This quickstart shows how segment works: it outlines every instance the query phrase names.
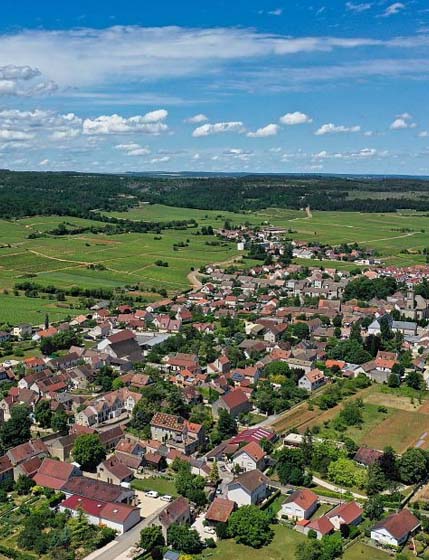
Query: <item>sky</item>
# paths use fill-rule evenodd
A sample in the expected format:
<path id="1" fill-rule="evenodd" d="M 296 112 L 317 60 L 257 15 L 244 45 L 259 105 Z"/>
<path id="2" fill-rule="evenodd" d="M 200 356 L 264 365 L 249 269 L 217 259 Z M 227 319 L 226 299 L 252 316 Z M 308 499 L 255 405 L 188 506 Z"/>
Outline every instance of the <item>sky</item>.
<path id="1" fill-rule="evenodd" d="M 71 170 L 93 172 L 170 171 L 396 174 L 429 175 L 429 0 L 181 0 L 121 0 L 56 1 L 2 0 L 2 16 L 0 20 L 0 168 L 23 170 Z"/>

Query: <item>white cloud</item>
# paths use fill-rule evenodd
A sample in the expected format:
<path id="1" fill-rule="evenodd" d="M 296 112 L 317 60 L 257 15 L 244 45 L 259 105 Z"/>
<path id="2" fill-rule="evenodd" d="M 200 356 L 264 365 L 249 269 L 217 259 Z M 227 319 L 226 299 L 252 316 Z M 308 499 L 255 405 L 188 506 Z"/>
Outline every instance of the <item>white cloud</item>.
<path id="1" fill-rule="evenodd" d="M 193 124 L 197 124 L 202 123 L 208 121 L 208 117 L 204 114 L 200 113 L 186 119 L 185 120 L 184 122 Z"/>
<path id="2" fill-rule="evenodd" d="M 115 146 L 115 148 L 125 153 L 130 156 L 142 156 L 147 155 L 151 153 L 151 151 L 148 147 L 143 147 L 136 143 L 128 143 L 126 144 L 120 144 Z"/>
<path id="3" fill-rule="evenodd" d="M 16 130 L 6 129 L 0 129 L 0 139 L 3 140 L 30 140 L 34 138 L 34 134 L 29 133 Z"/>
<path id="4" fill-rule="evenodd" d="M 380 151 L 374 148 L 363 148 L 359 150 L 352 152 L 330 152 L 323 150 L 317 153 L 312 155 L 312 160 L 315 161 L 330 159 L 339 160 L 361 160 L 372 159 L 378 157 L 386 157 L 389 153 L 385 150 Z"/>
<path id="5" fill-rule="evenodd" d="M 347 2 L 346 5 L 346 9 L 353 12 L 357 13 L 361 13 L 371 9 L 372 5 L 371 3 L 359 3 Z"/>
<path id="6" fill-rule="evenodd" d="M 228 132 L 245 133 L 245 128 L 242 121 L 231 121 L 229 122 L 222 122 L 211 124 L 205 124 L 195 129 L 192 134 L 193 137 L 203 137 L 216 134 Z"/>
<path id="7" fill-rule="evenodd" d="M 412 121 L 413 117 L 408 113 L 403 113 L 396 116 L 395 120 L 391 123 L 390 128 L 392 130 L 398 130 L 412 128 L 416 128 L 416 123 Z"/>
<path id="8" fill-rule="evenodd" d="M 247 133 L 247 136 L 253 138 L 260 138 L 272 136 L 278 135 L 277 134 L 280 128 L 279 125 L 271 123 L 272 124 L 269 124 L 264 127 L 258 129 L 254 132 L 251 132 Z"/>
<path id="9" fill-rule="evenodd" d="M 45 94 L 55 92 L 58 86 L 52 81 L 42 81 L 40 71 L 27 65 L 21 66 L 8 64 L 4 66 L 0 66 L 0 96 L 28 96 Z"/>
<path id="10" fill-rule="evenodd" d="M 50 160 L 48 159 L 44 159 L 40 161 L 38 165 L 41 166 L 47 166 L 50 162 Z"/>
<path id="11" fill-rule="evenodd" d="M 270 15 L 277 16 L 281 16 L 283 14 L 283 10 L 282 8 L 279 8 L 266 12 Z"/>
<path id="12" fill-rule="evenodd" d="M 313 134 L 320 136 L 329 134 L 344 133 L 355 133 L 361 131 L 361 127 L 357 125 L 348 127 L 343 125 L 336 125 L 332 123 L 328 123 L 323 125 Z"/>
<path id="13" fill-rule="evenodd" d="M 138 115 L 128 118 L 115 114 L 109 116 L 105 115 L 100 116 L 93 119 L 85 119 L 83 123 L 83 133 L 90 135 L 120 134 L 134 132 L 140 132 L 146 134 L 158 135 L 168 130 L 168 126 L 161 121 L 167 117 L 168 113 L 166 110 L 156 110 L 142 116 Z"/>
<path id="14" fill-rule="evenodd" d="M 287 113 L 281 117 L 280 116 L 280 121 L 282 124 L 291 126 L 296 125 L 308 123 L 312 123 L 312 118 L 306 114 L 298 111 L 290 113 Z"/>
<path id="15" fill-rule="evenodd" d="M 401 2 L 396 2 L 388 6 L 382 15 L 384 17 L 389 17 L 397 14 L 404 10 L 407 7 Z"/>
<path id="16" fill-rule="evenodd" d="M 156 157 L 152 159 L 151 159 L 149 163 L 153 164 L 158 163 L 166 163 L 170 161 L 171 159 L 171 157 L 167 156 L 164 156 L 160 157 Z"/>
<path id="17" fill-rule="evenodd" d="M 429 137 L 429 131 L 428 131 L 424 130 L 426 131 L 422 131 L 417 135 L 420 137 L 424 138 Z"/>
<path id="18" fill-rule="evenodd" d="M 279 34 L 261 33 L 251 29 L 227 28 L 213 28 L 201 29 L 174 27 L 116 26 L 102 29 L 83 28 L 64 30 L 23 30 L 0 35 L 0 66 L 9 64 L 12 59 L 16 66 L 37 69 L 42 74 L 34 80 L 44 80 L 44 90 L 52 90 L 57 84 L 63 88 L 82 88 L 105 84 L 155 80 L 166 77 L 170 79 L 205 74 L 209 70 L 218 70 L 235 61 L 244 61 L 264 57 L 282 57 L 299 53 L 328 52 L 337 49 L 353 49 L 364 46 L 386 47 L 391 45 L 388 40 L 350 37 L 293 37 Z"/>

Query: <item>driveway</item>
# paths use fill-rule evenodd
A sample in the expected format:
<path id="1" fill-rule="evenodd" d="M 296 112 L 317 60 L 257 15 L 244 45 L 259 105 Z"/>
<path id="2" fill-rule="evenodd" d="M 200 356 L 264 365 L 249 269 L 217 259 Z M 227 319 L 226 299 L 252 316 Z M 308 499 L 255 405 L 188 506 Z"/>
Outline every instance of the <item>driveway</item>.
<path id="1" fill-rule="evenodd" d="M 192 525 L 192 528 L 196 530 L 199 534 L 202 540 L 204 541 L 205 539 L 212 538 L 216 541 L 217 541 L 217 537 L 216 533 L 212 534 L 206 531 L 205 532 L 206 527 L 204 527 L 203 522 L 205 518 L 205 514 L 200 514 L 196 519 Z"/>

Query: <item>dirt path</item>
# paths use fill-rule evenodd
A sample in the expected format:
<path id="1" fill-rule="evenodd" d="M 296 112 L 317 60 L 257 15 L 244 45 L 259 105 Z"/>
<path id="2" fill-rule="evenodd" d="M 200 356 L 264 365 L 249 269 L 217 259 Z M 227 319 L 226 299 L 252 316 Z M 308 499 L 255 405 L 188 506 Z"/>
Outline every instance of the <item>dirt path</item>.
<path id="1" fill-rule="evenodd" d="M 369 243 L 381 241 L 389 241 L 395 239 L 400 239 L 414 236 L 415 235 L 421 232 L 410 232 L 403 235 L 402 235 L 391 237 L 382 238 L 370 240 L 359 241 L 356 243 Z"/>
<path id="2" fill-rule="evenodd" d="M 201 281 L 199 279 L 199 273 L 196 271 L 191 271 L 187 276 L 188 281 L 189 281 L 193 288 L 199 290 L 203 285 Z"/>
<path id="3" fill-rule="evenodd" d="M 313 217 L 310 206 L 307 206 L 305 209 L 306 214 L 309 219 L 311 219 Z"/>

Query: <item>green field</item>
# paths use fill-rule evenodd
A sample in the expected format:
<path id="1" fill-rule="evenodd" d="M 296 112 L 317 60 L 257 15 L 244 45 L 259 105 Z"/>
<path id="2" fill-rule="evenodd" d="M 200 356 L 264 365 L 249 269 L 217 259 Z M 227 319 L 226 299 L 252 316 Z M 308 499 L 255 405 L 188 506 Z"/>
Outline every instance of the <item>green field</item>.
<path id="1" fill-rule="evenodd" d="M 387 560 L 392 557 L 387 553 L 359 542 L 354 544 L 349 548 L 345 552 L 343 556 L 343 560 Z"/>
<path id="2" fill-rule="evenodd" d="M 48 315 L 50 321 L 54 322 L 62 320 L 68 316 L 75 316 L 82 312 L 81 310 L 70 308 L 68 303 L 42 298 L 29 298 L 22 296 L 18 297 L 11 295 L 0 294 L 0 323 L 9 323 L 15 325 L 21 323 L 29 323 L 35 325 L 39 325 L 44 324 L 45 316 Z"/>
<path id="3" fill-rule="evenodd" d="M 156 491 L 163 495 L 177 496 L 177 492 L 175 486 L 174 481 L 161 477 L 150 477 L 152 478 L 140 479 L 134 479 L 131 484 L 134 489 L 142 491 L 147 491 L 151 490 Z"/>
<path id="4" fill-rule="evenodd" d="M 84 219 L 67 217 L 44 216 L 11 221 L 0 220 L 0 289 L 12 287 L 18 279 L 32 277 L 38 283 L 66 288 L 75 285 L 85 288 L 134 286 L 138 285 L 141 291 L 164 287 L 171 293 L 188 288 L 190 283 L 187 277 L 192 267 L 197 269 L 204 264 L 230 262 L 239 255 L 233 242 L 219 246 L 206 245 L 215 238 L 195 235 L 196 229 L 162 231 L 161 240 L 153 234 L 130 233 L 121 235 L 85 234 L 71 236 L 28 239 L 29 234 L 49 231 L 64 220 L 77 226 L 95 223 Z M 405 265 L 424 262 L 424 256 L 417 253 L 428 246 L 429 216 L 420 214 L 371 214 L 336 212 L 314 212 L 310 218 L 304 212 L 281 209 L 268 209 L 254 213 L 235 214 L 230 212 L 209 211 L 168 207 L 160 205 L 143 205 L 128 212 L 112 214 L 132 220 L 163 221 L 195 218 L 200 226 L 222 227 L 226 219 L 237 225 L 247 222 L 254 225 L 271 224 L 289 229 L 289 238 L 336 244 L 356 241 L 365 247 L 376 249 L 386 263 Z M 352 268 L 353 264 L 324 261 L 323 265 L 339 268 Z M 101 264 L 106 270 L 95 270 L 88 268 L 92 264 Z M 168 262 L 168 267 L 155 266 L 156 259 Z M 301 264 L 312 265 L 321 261 L 303 260 Z M 174 249 L 174 245 L 184 241 L 188 246 Z M 415 252 L 409 255 L 401 253 L 404 249 Z"/>
<path id="5" fill-rule="evenodd" d="M 305 536 L 283 525 L 277 525 L 273 527 L 275 535 L 272 542 L 267 546 L 260 549 L 254 549 L 241 544 L 237 544 L 232 540 L 227 540 L 219 541 L 216 549 L 209 549 L 197 558 L 203 560 L 207 559 L 220 560 L 228 559 L 239 560 L 293 560 L 296 547 L 299 543 L 305 541 Z"/>

